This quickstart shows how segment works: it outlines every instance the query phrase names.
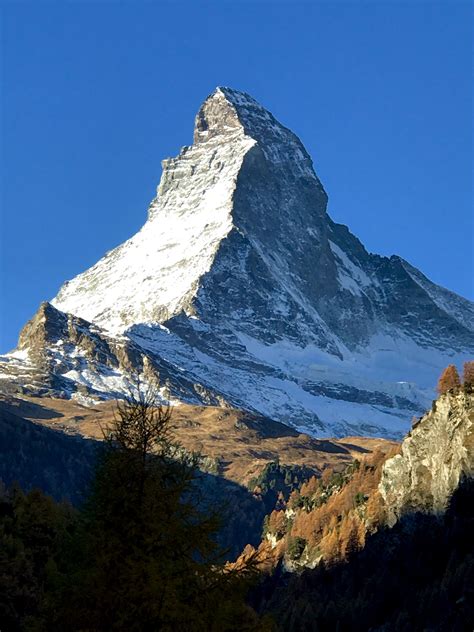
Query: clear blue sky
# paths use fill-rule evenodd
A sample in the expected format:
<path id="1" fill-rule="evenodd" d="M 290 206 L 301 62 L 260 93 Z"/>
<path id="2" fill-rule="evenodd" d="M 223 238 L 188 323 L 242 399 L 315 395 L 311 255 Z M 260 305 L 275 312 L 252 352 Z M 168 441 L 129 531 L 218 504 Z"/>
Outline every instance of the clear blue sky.
<path id="1" fill-rule="evenodd" d="M 401 255 L 438 283 L 472 299 L 473 254 L 472 137 L 472 4 L 453 2 L 310 2 L 280 1 L 158 2 L 5 2 L 1 5 L 3 82 L 1 97 L 2 121 L 1 352 L 15 346 L 19 330 L 43 300 L 52 298 L 63 281 L 73 277 L 141 227 L 161 174 L 160 161 L 191 142 L 194 115 L 203 99 L 218 85 L 228 85 L 249 92 L 302 138 L 329 195 L 329 212 L 335 220 L 347 224 L 372 253 Z"/>

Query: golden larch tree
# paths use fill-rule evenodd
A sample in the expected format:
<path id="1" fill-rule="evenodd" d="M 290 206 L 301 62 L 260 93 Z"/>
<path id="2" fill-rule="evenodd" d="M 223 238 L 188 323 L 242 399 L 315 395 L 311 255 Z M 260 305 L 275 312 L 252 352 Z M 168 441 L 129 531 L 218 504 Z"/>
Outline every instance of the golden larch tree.
<path id="1" fill-rule="evenodd" d="M 464 363 L 463 370 L 463 384 L 465 388 L 474 388 L 474 361 L 468 361 Z"/>
<path id="2" fill-rule="evenodd" d="M 458 372 L 455 365 L 451 364 L 444 370 L 439 379 L 437 387 L 437 392 L 441 395 L 446 394 L 450 390 L 459 388 L 461 384 Z"/>

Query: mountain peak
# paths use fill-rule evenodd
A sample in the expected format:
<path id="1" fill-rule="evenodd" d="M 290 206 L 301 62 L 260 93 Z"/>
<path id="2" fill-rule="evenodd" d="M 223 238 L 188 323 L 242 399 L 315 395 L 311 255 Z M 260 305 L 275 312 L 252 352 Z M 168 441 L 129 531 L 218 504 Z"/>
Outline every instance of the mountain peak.
<path id="1" fill-rule="evenodd" d="M 210 140 L 215 141 L 217 136 L 220 143 L 233 142 L 235 138 L 244 136 L 250 138 L 256 142 L 267 160 L 288 170 L 296 177 L 305 177 L 315 181 L 321 186 L 313 170 L 312 160 L 299 139 L 293 132 L 284 126 L 266 109 L 247 93 L 235 90 L 228 87 L 217 87 L 213 93 L 204 101 L 196 117 L 194 135 L 194 144 L 205 143 Z"/>
<path id="2" fill-rule="evenodd" d="M 106 337 L 120 335 L 174 367 L 174 376 L 186 372 L 190 380 L 237 406 L 313 430 L 331 428 L 331 433 L 373 433 L 394 435 L 431 400 L 429 389 L 444 365 L 467 359 L 474 348 L 471 304 L 433 284 L 403 261 L 370 255 L 347 229 L 333 222 L 326 212 L 327 196 L 312 167 L 311 160 L 299 139 L 248 94 L 220 86 L 204 102 L 197 113 L 194 144 L 183 148 L 177 157 L 165 160 L 158 193 L 149 208 L 149 219 L 138 233 L 106 255 L 92 267 L 65 284 L 51 304 L 58 309 L 81 318 L 108 332 Z"/>
<path id="3" fill-rule="evenodd" d="M 265 123 L 283 128 L 270 113 L 251 96 L 247 93 L 230 88 L 219 86 L 206 98 L 201 107 L 196 118 L 196 124 L 203 127 L 201 131 L 210 130 L 214 125 L 218 126 L 229 125 L 232 129 L 235 125 L 243 128 L 247 127 L 249 131 L 256 125 L 260 126 Z"/>
<path id="4" fill-rule="evenodd" d="M 245 92 L 237 90 L 233 88 L 226 86 L 218 86 L 215 90 L 211 95 L 211 97 L 216 94 L 220 93 L 231 103 L 235 106 L 239 106 L 246 107 L 253 106 L 262 107 L 251 95 Z"/>
<path id="5" fill-rule="evenodd" d="M 195 144 L 208 141 L 209 139 L 218 135 L 228 134 L 234 132 L 243 132 L 243 126 L 240 120 L 236 106 L 237 99 L 230 96 L 235 91 L 229 92 L 227 88 L 217 88 L 214 92 L 205 99 L 196 116 L 195 122 L 194 139 Z"/>

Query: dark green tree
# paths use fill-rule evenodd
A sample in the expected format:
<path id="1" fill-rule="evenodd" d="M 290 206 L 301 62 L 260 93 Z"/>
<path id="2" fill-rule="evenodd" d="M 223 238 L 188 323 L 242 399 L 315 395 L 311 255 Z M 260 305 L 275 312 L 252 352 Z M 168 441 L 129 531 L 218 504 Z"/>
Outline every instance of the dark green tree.
<path id="1" fill-rule="evenodd" d="M 199 484 L 195 457 L 187 455 L 172 439 L 171 408 L 158 403 L 155 392 L 138 384 L 130 396 L 119 405 L 113 423 L 104 430 L 104 447 L 90 498 L 84 512 L 82 535 L 75 567 L 58 598 L 58 606 L 52 615 L 56 629 L 100 631 L 123 630 L 187 630 L 244 630 L 263 629 L 254 611 L 244 603 L 253 569 L 252 561 L 237 568 L 222 563 L 224 551 L 217 545 L 215 537 L 220 525 L 220 513 L 205 497 Z"/>
<path id="2" fill-rule="evenodd" d="M 289 539 L 288 548 L 287 550 L 289 558 L 293 560 L 296 560 L 300 558 L 305 548 L 306 544 L 306 540 L 303 538 L 298 536 L 294 536 Z"/>
<path id="3" fill-rule="evenodd" d="M 39 490 L 33 490 L 26 494 L 16 485 L 7 491 L 0 480 L 0 628 L 6 632 L 47 629 L 46 622 L 41 613 L 44 605 L 48 598 L 48 588 L 59 578 L 58 567 L 65 556 L 74 535 L 77 518 L 77 512 L 70 506 L 64 503 L 59 504 Z"/>

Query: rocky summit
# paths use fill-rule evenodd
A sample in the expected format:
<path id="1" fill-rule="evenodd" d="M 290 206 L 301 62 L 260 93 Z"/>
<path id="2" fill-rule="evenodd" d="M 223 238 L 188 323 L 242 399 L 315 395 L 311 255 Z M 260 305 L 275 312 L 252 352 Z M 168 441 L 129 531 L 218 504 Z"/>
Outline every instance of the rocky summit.
<path id="1" fill-rule="evenodd" d="M 371 255 L 347 227 L 333 222 L 326 212 L 327 195 L 300 140 L 249 95 L 229 88 L 217 88 L 204 102 L 196 117 L 193 145 L 184 147 L 176 158 L 164 160 L 161 181 L 142 230 L 86 271 L 65 283 L 51 303 L 44 305 L 22 332 L 18 349 L 0 359 L 4 389 L 65 397 L 105 399 L 124 393 L 132 373 L 168 382 L 171 400 L 229 405 L 276 419 L 318 435 L 372 434 L 399 437 L 408 429 L 411 418 L 421 413 L 433 398 L 432 389 L 440 370 L 450 363 L 466 361 L 474 351 L 474 304 L 433 283 L 402 258 Z"/>

